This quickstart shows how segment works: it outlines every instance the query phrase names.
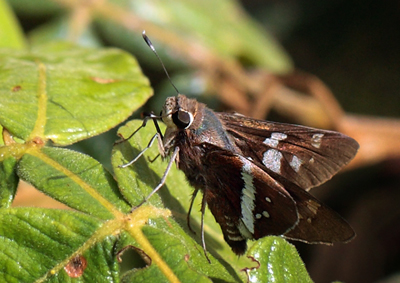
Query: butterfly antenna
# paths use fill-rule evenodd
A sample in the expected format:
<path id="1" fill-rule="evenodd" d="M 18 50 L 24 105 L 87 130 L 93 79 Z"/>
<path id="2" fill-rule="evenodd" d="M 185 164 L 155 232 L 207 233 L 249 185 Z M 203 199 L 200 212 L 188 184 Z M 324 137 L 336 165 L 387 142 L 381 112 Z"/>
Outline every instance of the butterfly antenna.
<path id="1" fill-rule="evenodd" d="M 166 68 L 153 45 L 151 41 L 147 36 L 144 30 L 142 33 L 142 36 L 146 43 L 150 48 L 156 56 L 161 64 L 166 75 L 169 81 L 176 91 L 178 95 L 180 93 L 172 81 Z"/>

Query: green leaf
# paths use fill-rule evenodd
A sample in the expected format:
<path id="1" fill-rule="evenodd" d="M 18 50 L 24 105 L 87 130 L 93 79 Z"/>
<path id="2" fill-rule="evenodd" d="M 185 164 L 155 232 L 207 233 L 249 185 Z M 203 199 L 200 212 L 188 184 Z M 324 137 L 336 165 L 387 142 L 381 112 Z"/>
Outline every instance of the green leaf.
<path id="1" fill-rule="evenodd" d="M 15 195 L 18 185 L 19 180 L 16 174 L 16 169 L 17 161 L 14 157 L 10 157 L 1 162 L 0 163 L 0 208 L 6 208 L 11 205 Z"/>
<path id="2" fill-rule="evenodd" d="M 281 237 L 274 237 L 265 237 L 256 242 L 248 251 L 247 254 L 259 262 L 259 266 L 254 268 L 248 269 L 248 277 L 250 282 L 286 282 L 290 283 L 297 282 L 312 282 L 302 261 L 297 252 L 296 248 Z"/>
<path id="3" fill-rule="evenodd" d="M 17 49 L 25 49 L 25 41 L 23 33 L 21 28 L 12 10 L 9 6 L 6 0 L 0 0 L 0 47 L 5 47 Z"/>
<path id="4" fill-rule="evenodd" d="M 224 282 L 237 282 L 237 279 L 230 275 L 217 259 L 211 257 L 211 265 L 206 259 L 201 249 L 182 229 L 173 219 L 166 220 L 159 218 L 148 223 L 148 225 L 143 227 L 143 233 L 159 254 L 167 266 L 174 272 L 181 282 L 212 282 L 209 280 Z M 125 274 L 122 281 L 125 282 L 169 282 L 162 273 L 162 269 L 153 264 L 148 268 L 132 271 Z"/>
<path id="5" fill-rule="evenodd" d="M 5 181 L 3 186 L 12 189 L 18 177 L 32 184 L 39 190 L 77 211 L 53 210 L 34 208 L 0 209 L 0 257 L 7 258 L 10 250 L 12 257 L 0 274 L 0 281 L 35 282 L 69 281 L 71 274 L 66 273 L 65 268 L 73 259 L 82 257 L 88 265 L 81 275 L 82 280 L 101 282 L 116 281 L 120 274 L 115 248 L 119 237 L 128 234 L 130 239 L 123 244 L 141 248 L 152 260 L 151 269 L 156 270 L 163 281 L 173 281 L 177 278 L 184 283 L 195 277 L 200 281 L 216 278 L 228 282 L 233 282 L 237 276 L 228 272 L 220 262 L 210 255 L 212 262 L 211 266 L 202 253 L 202 249 L 171 217 L 170 211 L 163 208 L 160 201 L 159 208 L 146 204 L 130 213 L 131 207 L 123 197 L 128 196 L 101 164 L 89 156 L 68 149 L 48 147 L 43 142 L 50 138 L 59 142 L 76 140 L 77 135 L 70 123 L 75 121 L 77 115 L 82 124 L 87 121 L 81 116 L 96 111 L 97 123 L 88 122 L 86 128 L 102 126 L 107 118 L 104 111 L 127 108 L 131 112 L 132 106 L 126 107 L 125 98 L 132 96 L 131 92 L 124 94 L 128 90 L 132 91 L 132 85 L 140 90 L 133 91 L 135 97 L 143 91 L 143 97 L 149 94 L 148 82 L 141 76 L 139 68 L 135 65 L 139 83 L 122 80 L 126 73 L 113 72 L 113 78 L 118 77 L 114 91 L 101 81 L 99 86 L 91 84 L 108 77 L 109 71 L 105 69 L 106 61 L 109 69 L 124 67 L 124 62 L 118 62 L 121 55 L 132 61 L 131 57 L 117 50 L 105 51 L 99 63 L 97 50 L 90 56 L 87 49 L 67 49 L 68 45 L 58 44 L 44 46 L 30 53 L 13 53 L 3 66 L 6 74 L 3 88 L 6 99 L 1 101 L 1 122 L 10 133 L 25 138 L 26 143 L 16 143 L 10 134 L 0 151 Z M 73 67 L 62 76 L 62 68 L 57 69 L 57 65 L 69 60 L 66 65 L 78 64 L 78 60 L 58 55 L 62 53 L 78 59 L 81 52 L 85 53 L 86 62 L 92 60 L 91 68 L 85 69 L 83 60 L 79 66 L 85 71 L 83 76 L 78 66 Z M 138 179 L 138 187 L 146 187 L 150 190 L 159 178 L 155 174 L 151 185 L 146 178 Z M 148 272 L 135 269 L 125 276 L 135 277 Z M 101 106 L 97 99 L 99 95 L 110 99 L 108 104 Z M 10 65 L 27 65 L 19 74 Z M 12 279 L 19 265 L 24 271 L 18 278 Z M 12 191 L 1 198 L 7 207 Z M 129 191 L 134 197 L 143 194 L 129 187 Z M 60 120 L 67 109 L 69 113 L 68 119 Z M 132 64 L 125 62 L 126 68 L 132 73 Z M 130 197 L 129 201 L 136 204 L 141 200 Z M 70 231 L 82 231 L 83 235 L 74 235 Z M 70 113 L 74 107 L 81 107 L 78 112 Z M 36 68 L 37 79 L 30 74 Z M 72 91 L 77 91 L 84 97 L 77 97 Z M 61 94 L 71 91 L 70 97 Z M 167 250 L 166 243 L 174 243 Z M 67 81 L 71 84 L 70 89 L 65 86 Z M 30 252 L 17 254 L 17 250 Z M 86 81 L 92 76 L 97 77 L 93 80 Z M 122 100 L 116 95 L 122 92 Z M 59 131 L 59 136 L 50 133 Z M 110 97 L 117 101 L 115 106 Z M 62 131 L 64 125 L 69 131 Z M 18 164 L 15 176 L 15 167 L 18 159 Z M 74 81 L 68 78 L 75 75 Z M 94 276 L 95 269 L 100 272 Z M 130 104 L 140 105 L 137 101 Z M 86 221 L 90 225 L 84 228 Z M 90 103 L 97 103 L 94 108 Z"/>
<path id="6" fill-rule="evenodd" d="M 206 240 L 211 264 L 207 262 L 197 235 L 193 236 L 188 230 L 185 221 L 186 209 L 190 195 L 190 188 L 186 183 L 181 171 L 174 169 L 168 177 L 166 186 L 148 202 L 128 213 L 131 208 L 123 199 L 122 194 L 135 206 L 157 185 L 167 165 L 159 160 L 149 164 L 143 157 L 131 167 L 117 169 L 117 165 L 130 158 L 129 154 L 135 154 L 140 150 L 125 141 L 114 148 L 113 163 L 122 196 L 117 189 L 117 183 L 97 161 L 81 153 L 59 148 L 39 147 L 30 148 L 19 162 L 18 171 L 19 177 L 33 184 L 40 190 L 77 210 L 73 211 L 30 208 L 0 209 L 0 261 L 3 257 L 6 263 L 0 273 L 0 281 L 28 282 L 33 281 L 65 282 L 71 280 L 65 269 L 69 262 L 78 256 L 87 261 L 87 266 L 81 277 L 82 282 L 118 282 L 119 278 L 124 282 L 134 282 L 151 279 L 161 282 L 190 282 L 194 281 L 205 282 L 213 281 L 228 282 L 240 282 L 238 263 L 231 259 L 226 251 L 221 232 L 210 214 L 206 213 Z M 265 275 L 267 263 L 271 264 L 276 278 L 305 278 L 302 273 L 303 266 L 294 248 L 280 238 L 268 237 L 255 243 L 248 253 L 261 263 L 259 269 L 249 271 L 251 278 L 270 278 Z M 138 247 L 151 260 L 145 268 L 134 268 L 122 274 L 117 263 L 117 253 L 128 246 Z M 145 127 L 140 133 L 129 140 L 134 145 L 140 136 L 143 141 L 152 136 L 153 127 Z M 121 129 L 121 134 L 140 125 L 142 121 L 133 121 Z M 16 278 L 12 277 L 19 265 L 23 271 Z M 197 223 L 192 223 L 195 230 L 198 231 L 198 213 L 194 218 Z M 151 157 L 158 148 L 154 146 L 148 151 Z M 275 239 L 273 244 L 265 246 L 268 239 Z M 172 209 L 173 217 L 171 211 L 164 209 L 164 204 Z M 16 251 L 27 251 L 17 255 Z"/>
<path id="7" fill-rule="evenodd" d="M 118 282 L 120 277 L 130 280 L 144 278 L 158 278 L 160 282 L 174 282 L 177 278 L 182 282 L 190 282 L 193 278 L 201 282 L 209 282 L 210 278 L 226 282 L 238 281 L 236 275 L 227 271 L 222 260 L 218 260 L 211 256 L 212 264 L 208 263 L 201 248 L 171 217 L 171 212 L 163 208 L 160 202 L 160 209 L 148 203 L 129 213 L 131 206 L 127 204 L 118 190 L 117 183 L 107 171 L 94 159 L 86 155 L 62 148 L 34 147 L 29 148 L 19 162 L 17 173 L 20 178 L 29 182 L 42 192 L 73 208 L 77 211 L 30 208 L 0 209 L 0 259 L 7 259 L 9 251 L 12 255 L 0 274 L 0 281 L 32 282 L 53 281 L 63 282 L 71 280 L 64 268 L 76 257 L 83 257 L 88 264 L 81 277 L 82 282 Z M 142 250 L 151 260 L 150 266 L 143 269 L 133 269 L 121 275 L 117 261 L 117 253 L 127 246 L 133 246 Z M 11 279 L 19 265 L 24 270 L 18 278 Z M 150 186 L 154 184 L 140 184 L 141 187 Z M 16 250 L 23 251 L 17 256 Z"/>
<path id="8" fill-rule="evenodd" d="M 86 155 L 71 150 L 60 148 L 44 147 L 37 151 L 31 151 L 23 156 L 18 167 L 18 175 L 24 180 L 32 184 L 39 190 L 59 201 L 77 210 L 97 217 L 105 220 L 112 219 L 116 211 L 129 211 L 130 208 L 123 199 L 119 192 L 116 182 L 108 172 L 94 159 Z"/>
<path id="9" fill-rule="evenodd" d="M 145 102 L 152 93 L 147 79 L 143 76 L 135 59 L 125 52 L 115 49 L 95 49 L 83 48 L 64 43 L 54 43 L 37 47 L 31 52 L 22 52 L 7 50 L 0 50 L 0 71 L 3 75 L 0 79 L 0 123 L 14 135 L 24 140 L 39 138 L 44 141 L 51 140 L 58 145 L 66 145 L 101 133 L 115 126 L 123 121 Z"/>
<path id="10" fill-rule="evenodd" d="M 84 243 L 88 241 L 95 232 L 99 228 L 101 223 L 93 218 L 77 212 L 34 208 L 11 208 L 11 209 L 0 209 L 0 262 L 2 262 L 0 269 L 0 281 L 5 282 L 41 282 L 42 280 L 50 278 L 59 272 L 63 272 L 62 268 L 68 261 L 73 252 L 77 251 L 81 248 L 83 252 L 88 252 L 87 249 L 82 249 Z M 96 270 L 92 270 L 93 275 Z"/>

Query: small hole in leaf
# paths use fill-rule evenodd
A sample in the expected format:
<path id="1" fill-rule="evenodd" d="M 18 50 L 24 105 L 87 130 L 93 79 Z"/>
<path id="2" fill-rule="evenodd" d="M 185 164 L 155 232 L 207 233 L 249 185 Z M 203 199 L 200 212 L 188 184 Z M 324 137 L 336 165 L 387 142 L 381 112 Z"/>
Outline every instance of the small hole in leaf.
<path id="1" fill-rule="evenodd" d="M 151 258 L 142 250 L 138 248 L 131 245 L 129 245 L 121 249 L 117 254 L 117 259 L 120 264 L 120 269 L 122 274 L 123 273 L 129 271 L 133 269 L 144 268 L 150 265 L 151 265 Z"/>

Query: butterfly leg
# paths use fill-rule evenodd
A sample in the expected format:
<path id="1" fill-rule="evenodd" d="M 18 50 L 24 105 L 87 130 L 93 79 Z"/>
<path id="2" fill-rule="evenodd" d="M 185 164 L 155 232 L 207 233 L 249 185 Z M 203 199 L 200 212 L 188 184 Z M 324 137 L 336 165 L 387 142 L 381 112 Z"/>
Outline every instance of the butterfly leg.
<path id="1" fill-rule="evenodd" d="M 120 165 L 117 167 L 121 168 L 125 168 L 131 165 L 137 161 L 152 145 L 153 144 L 155 139 L 157 138 L 159 141 L 160 143 L 160 137 L 158 133 L 156 133 L 151 139 L 147 146 L 132 160 L 129 162 L 125 164 Z"/>
<path id="2" fill-rule="evenodd" d="M 134 211 L 134 210 L 142 205 L 146 202 L 164 185 L 169 172 L 175 160 L 176 160 L 179 153 L 179 147 L 175 147 L 174 151 L 171 156 L 171 158 L 163 175 L 159 183 L 153 190 L 150 194 L 146 196 L 142 202 L 137 206 L 133 208 L 132 208 L 130 212 Z"/>
<path id="3" fill-rule="evenodd" d="M 196 234 L 194 230 L 191 228 L 190 221 L 190 216 L 191 212 L 194 202 L 195 199 L 199 190 L 200 189 L 195 189 L 195 191 L 193 193 L 190 205 L 188 210 L 187 217 L 187 225 L 189 229 L 192 233 Z"/>
<path id="4" fill-rule="evenodd" d="M 113 144 L 116 145 L 124 142 L 128 140 L 132 137 L 141 129 L 145 127 L 149 119 L 153 119 L 154 120 L 157 116 L 154 115 L 154 114 L 150 114 L 144 117 L 142 125 L 132 133 L 129 137 L 125 138 L 122 137 L 122 139 L 118 141 L 117 141 Z"/>
<path id="5" fill-rule="evenodd" d="M 204 217 L 206 205 L 207 204 L 205 196 L 203 195 L 201 207 L 201 240 L 204 253 L 206 258 L 209 263 L 211 263 L 211 262 L 207 254 L 205 239 L 204 230 Z"/>

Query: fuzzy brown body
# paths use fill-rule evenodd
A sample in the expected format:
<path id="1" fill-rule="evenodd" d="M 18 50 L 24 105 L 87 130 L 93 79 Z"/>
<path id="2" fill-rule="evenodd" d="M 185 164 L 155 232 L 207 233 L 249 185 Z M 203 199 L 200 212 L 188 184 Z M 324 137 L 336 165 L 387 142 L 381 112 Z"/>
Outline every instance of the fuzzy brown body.
<path id="1" fill-rule="evenodd" d="M 181 95 L 167 99 L 164 105 L 162 116 L 167 128 L 163 139 L 164 155 L 171 154 L 177 147 L 180 151 L 175 159 L 179 169 L 183 171 L 191 185 L 202 192 L 208 206 L 222 230 L 226 241 L 236 254 L 243 254 L 246 249 L 246 240 L 257 239 L 269 235 L 283 235 L 288 238 L 314 243 L 322 243 L 345 242 L 353 238 L 355 234 L 351 227 L 336 213 L 309 194 L 306 190 L 322 183 L 331 178 L 337 171 L 351 160 L 357 152 L 358 144 L 352 139 L 340 133 L 293 125 L 256 120 L 236 114 L 214 112 L 201 103 Z"/>
<path id="2" fill-rule="evenodd" d="M 220 130 L 222 126 L 214 113 L 205 107 L 205 116 L 201 127 L 197 129 L 188 129 L 178 132 L 174 142 L 173 147 L 178 146 L 179 150 L 178 168 L 184 172 L 190 184 L 198 190 L 202 191 L 205 199 L 216 220 L 220 225 L 225 239 L 235 252 L 241 255 L 246 248 L 246 238 L 243 237 L 237 227 L 240 220 L 240 197 L 239 193 L 234 191 L 230 193 L 222 188 L 233 188 L 243 186 L 243 180 L 238 176 L 231 176 L 232 172 L 223 159 L 219 160 L 221 149 L 228 149 L 225 154 L 231 155 L 240 154 L 240 150 L 235 147 L 226 132 Z M 230 238 L 236 239 L 234 242 Z"/>

